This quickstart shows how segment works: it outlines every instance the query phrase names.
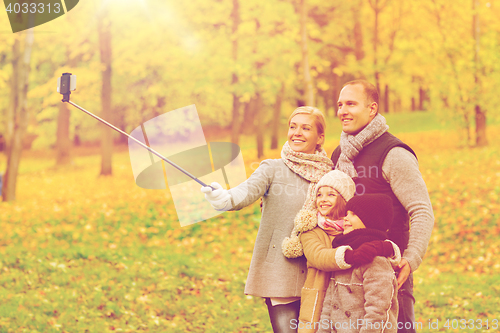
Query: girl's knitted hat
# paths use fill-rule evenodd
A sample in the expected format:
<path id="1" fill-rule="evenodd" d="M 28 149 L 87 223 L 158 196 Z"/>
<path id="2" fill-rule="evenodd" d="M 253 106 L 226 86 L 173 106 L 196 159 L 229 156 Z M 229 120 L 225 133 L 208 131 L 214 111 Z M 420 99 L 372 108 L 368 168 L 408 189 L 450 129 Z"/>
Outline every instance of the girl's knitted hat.
<path id="1" fill-rule="evenodd" d="M 329 186 L 339 192 L 346 202 L 350 200 L 354 196 L 356 188 L 354 181 L 348 175 L 341 171 L 337 170 L 333 170 L 324 175 L 316 185 L 315 196 L 321 186 Z"/>
<path id="2" fill-rule="evenodd" d="M 299 237 L 301 233 L 309 231 L 315 228 L 318 222 L 317 219 L 318 212 L 316 208 L 312 210 L 303 209 L 298 212 L 294 220 L 294 227 L 290 237 L 285 238 L 282 243 L 282 251 L 285 257 L 290 258 L 296 258 L 303 255 L 303 248 Z M 354 196 L 355 190 L 355 182 L 346 174 L 338 170 L 333 170 L 324 175 L 317 184 L 314 193 L 316 197 L 318 189 L 322 186 L 330 186 L 339 192 L 346 202 Z"/>

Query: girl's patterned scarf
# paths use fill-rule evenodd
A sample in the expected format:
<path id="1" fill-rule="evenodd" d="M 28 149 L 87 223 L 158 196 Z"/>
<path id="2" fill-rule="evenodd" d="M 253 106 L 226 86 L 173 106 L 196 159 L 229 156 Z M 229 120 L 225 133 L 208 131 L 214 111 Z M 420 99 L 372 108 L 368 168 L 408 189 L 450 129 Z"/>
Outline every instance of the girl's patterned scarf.
<path id="1" fill-rule="evenodd" d="M 389 129 L 385 119 L 381 114 L 377 114 L 367 126 L 356 135 L 350 135 L 342 131 L 340 141 L 341 153 L 336 165 L 336 169 L 344 172 L 352 178 L 357 177 L 358 176 L 355 168 L 353 164 L 354 159 L 361 151 L 365 147 L 377 139 Z"/>
<path id="2" fill-rule="evenodd" d="M 343 226 L 343 222 L 345 222 L 341 219 L 337 220 L 332 220 L 325 217 L 318 212 L 318 226 L 329 235 L 335 236 L 336 235 L 342 234 L 344 229 Z"/>
<path id="3" fill-rule="evenodd" d="M 313 194 L 315 186 L 322 176 L 332 170 L 333 166 L 332 162 L 328 157 L 324 149 L 320 151 L 316 150 L 314 154 L 308 154 L 300 152 L 294 152 L 286 141 L 281 152 L 281 156 L 283 161 L 288 168 L 306 180 L 310 181 L 307 193 L 307 197 L 303 207 L 303 209 L 311 209 L 315 207 L 314 205 L 315 199 Z"/>

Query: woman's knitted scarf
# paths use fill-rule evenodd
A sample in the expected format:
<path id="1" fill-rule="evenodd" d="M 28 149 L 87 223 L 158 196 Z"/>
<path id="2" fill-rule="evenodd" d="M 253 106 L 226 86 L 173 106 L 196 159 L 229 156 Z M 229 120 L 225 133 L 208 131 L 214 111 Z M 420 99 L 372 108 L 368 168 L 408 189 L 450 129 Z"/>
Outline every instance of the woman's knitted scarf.
<path id="1" fill-rule="evenodd" d="M 309 154 L 295 151 L 291 149 L 287 141 L 282 148 L 281 155 L 283 161 L 288 168 L 303 178 L 310 182 L 307 193 L 307 197 L 303 207 L 303 209 L 311 209 L 315 207 L 314 205 L 315 199 L 313 194 L 315 186 L 320 179 L 333 168 L 333 163 L 328 157 L 324 149 L 320 151 L 316 150 L 314 154 Z"/>
<path id="2" fill-rule="evenodd" d="M 332 248 L 334 248 L 345 245 L 349 245 L 353 250 L 365 243 L 376 240 L 387 240 L 387 233 L 380 230 L 369 228 L 365 228 L 363 229 L 356 229 L 346 234 L 338 236 L 333 240 L 332 244 Z"/>
<path id="3" fill-rule="evenodd" d="M 344 172 L 352 178 L 357 177 L 358 176 L 355 168 L 353 162 L 355 158 L 362 150 L 365 147 L 377 139 L 389 129 L 385 119 L 381 114 L 377 114 L 367 126 L 356 135 L 352 135 L 342 132 L 340 141 L 341 153 L 336 165 L 336 169 Z"/>

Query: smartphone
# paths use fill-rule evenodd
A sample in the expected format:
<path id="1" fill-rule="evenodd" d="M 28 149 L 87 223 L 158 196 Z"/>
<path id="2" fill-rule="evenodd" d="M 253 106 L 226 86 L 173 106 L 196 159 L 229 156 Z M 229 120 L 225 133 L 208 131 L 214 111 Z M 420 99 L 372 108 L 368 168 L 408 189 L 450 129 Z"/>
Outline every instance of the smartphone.
<path id="1" fill-rule="evenodd" d="M 61 94 L 68 94 L 72 91 L 76 90 L 76 75 L 72 75 L 71 73 L 63 73 L 61 77 L 58 80 L 57 92 Z"/>

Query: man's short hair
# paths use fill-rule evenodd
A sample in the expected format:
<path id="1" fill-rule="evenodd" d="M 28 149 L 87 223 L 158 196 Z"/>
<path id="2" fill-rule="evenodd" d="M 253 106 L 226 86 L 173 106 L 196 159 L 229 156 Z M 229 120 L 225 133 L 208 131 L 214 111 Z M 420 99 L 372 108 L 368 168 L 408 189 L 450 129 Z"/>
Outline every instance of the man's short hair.
<path id="1" fill-rule="evenodd" d="M 379 104 L 379 95 L 375 86 L 366 80 L 359 79 L 357 80 L 350 81 L 344 84 L 343 87 L 347 86 L 348 85 L 356 85 L 358 84 L 363 86 L 366 97 L 368 103 L 375 102 L 378 106 Z"/>

